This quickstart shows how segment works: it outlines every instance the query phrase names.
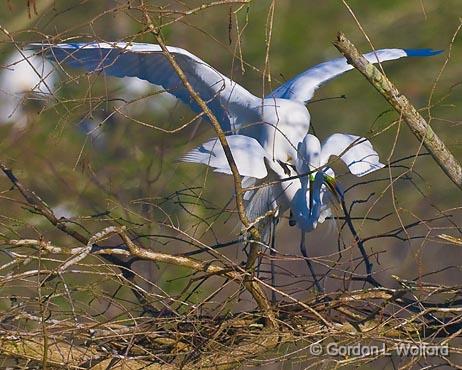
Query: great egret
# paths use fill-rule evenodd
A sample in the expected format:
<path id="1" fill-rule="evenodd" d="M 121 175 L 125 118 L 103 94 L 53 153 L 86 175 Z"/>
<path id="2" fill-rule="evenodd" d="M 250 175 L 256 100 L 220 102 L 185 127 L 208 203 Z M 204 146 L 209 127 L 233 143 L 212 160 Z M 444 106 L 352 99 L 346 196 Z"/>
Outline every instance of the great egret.
<path id="1" fill-rule="evenodd" d="M 20 51 L 16 49 L 3 63 L 3 68 L 0 73 L 0 123 L 14 123 L 17 128 L 22 128 L 27 124 L 28 118 L 27 110 L 24 106 L 28 99 L 40 101 L 44 101 L 52 95 L 59 77 L 55 68 L 50 62 L 39 57 L 29 50 Z"/>
<path id="2" fill-rule="evenodd" d="M 329 80 L 353 68 L 344 58 L 338 58 L 315 66 L 299 74 L 279 87 L 264 98 L 257 97 L 194 55 L 183 49 L 175 47 L 167 47 L 195 91 L 207 104 L 227 133 L 238 133 L 255 138 L 273 159 L 293 164 L 298 143 L 302 141 L 309 128 L 310 115 L 305 105 L 311 98 L 318 87 Z M 96 43 L 29 44 L 30 49 L 37 51 L 53 61 L 75 67 L 80 67 L 92 72 L 99 72 L 118 77 L 136 77 L 162 87 L 168 92 L 187 104 L 196 112 L 201 112 L 166 57 L 160 46 L 154 44 L 117 42 Z M 411 56 L 431 56 L 441 52 L 428 49 L 382 49 L 364 55 L 370 62 L 374 63 Z"/>
<path id="3" fill-rule="evenodd" d="M 175 47 L 167 47 L 168 52 L 172 54 L 191 86 L 217 118 L 223 130 L 229 134 L 241 134 L 253 139 L 267 155 L 263 157 L 277 166 L 284 164 L 286 172 L 292 171 L 288 166 L 293 165 L 298 157 L 297 146 L 304 139 L 310 124 L 310 115 L 305 105 L 311 98 L 318 87 L 333 78 L 353 68 L 345 58 L 339 58 L 319 64 L 299 74 L 276 89 L 264 98 L 257 97 L 194 55 L 183 49 Z M 203 113 L 192 98 L 160 46 L 155 44 L 118 42 L 94 43 L 30 44 L 29 48 L 38 52 L 53 61 L 75 67 L 80 67 L 92 72 L 98 72 L 117 77 L 136 77 L 162 87 L 169 93 L 186 103 L 196 112 Z M 382 49 L 363 55 L 372 63 L 382 62 L 410 56 L 432 56 L 442 52 L 429 49 Z M 273 188 L 262 189 L 246 194 L 250 205 L 247 212 L 258 216 L 262 215 L 261 209 L 275 208 Z M 278 209 L 284 208 L 284 201 L 278 200 Z M 250 184 L 256 177 L 246 177 Z M 310 210 L 308 219 L 314 220 Z M 323 212 L 316 220 L 317 224 Z M 285 189 L 281 194 L 288 194 Z"/>
<path id="4" fill-rule="evenodd" d="M 295 160 L 295 166 L 291 167 L 280 161 L 274 161 L 269 153 L 253 138 L 241 135 L 233 135 L 227 137 L 230 148 L 240 174 L 246 178 L 277 180 L 270 186 L 262 185 L 266 196 L 265 202 L 261 203 L 261 197 L 257 197 L 260 203 L 258 213 L 263 214 L 271 209 L 282 215 L 289 207 L 291 210 L 291 220 L 295 222 L 301 231 L 301 238 L 300 249 L 313 276 L 318 290 L 322 290 L 307 255 L 305 244 L 305 233 L 313 230 L 331 214 L 329 203 L 329 190 L 337 192 L 334 177 L 334 171 L 327 165 L 331 156 L 337 156 L 345 163 L 352 174 L 359 177 L 366 175 L 383 167 L 379 160 L 379 156 L 367 139 L 352 135 L 336 133 L 330 136 L 321 144 L 316 136 L 307 133 L 297 147 L 297 156 Z M 198 163 L 209 165 L 216 172 L 232 174 L 224 152 L 217 139 L 212 139 L 189 152 L 181 158 L 184 162 Z M 250 204 L 254 200 L 250 198 Z"/>

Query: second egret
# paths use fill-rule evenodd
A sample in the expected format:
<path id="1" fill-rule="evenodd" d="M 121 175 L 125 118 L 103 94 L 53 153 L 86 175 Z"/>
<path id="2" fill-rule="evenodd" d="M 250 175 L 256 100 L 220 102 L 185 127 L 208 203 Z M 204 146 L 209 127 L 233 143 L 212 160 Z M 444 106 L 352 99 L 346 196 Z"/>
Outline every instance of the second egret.
<path id="1" fill-rule="evenodd" d="M 308 259 L 305 244 L 305 233 L 312 231 L 331 214 L 330 205 L 331 193 L 339 196 L 335 182 L 334 171 L 328 166 L 331 156 L 337 156 L 345 163 L 352 174 L 359 177 L 366 175 L 383 167 L 378 155 L 369 140 L 353 135 L 336 133 L 328 137 L 322 144 L 316 136 L 307 133 L 298 146 L 295 166 L 290 166 L 280 161 L 274 161 L 259 143 L 253 138 L 241 135 L 233 135 L 227 137 L 230 148 L 240 174 L 245 177 L 245 182 L 254 184 L 258 188 L 250 190 L 250 196 L 246 196 L 247 203 L 247 209 L 261 215 L 266 215 L 272 211 L 273 215 L 281 215 L 290 208 L 291 212 L 291 221 L 295 223 L 301 231 L 301 238 L 300 249 L 313 276 L 318 290 L 322 290 L 321 286 Z M 191 151 L 182 157 L 183 161 L 208 165 L 216 172 L 232 174 L 224 152 L 217 139 L 212 139 Z M 269 184 L 256 181 L 249 181 L 249 179 L 260 180 L 269 178 Z M 268 229 L 269 224 L 267 221 L 264 228 Z"/>

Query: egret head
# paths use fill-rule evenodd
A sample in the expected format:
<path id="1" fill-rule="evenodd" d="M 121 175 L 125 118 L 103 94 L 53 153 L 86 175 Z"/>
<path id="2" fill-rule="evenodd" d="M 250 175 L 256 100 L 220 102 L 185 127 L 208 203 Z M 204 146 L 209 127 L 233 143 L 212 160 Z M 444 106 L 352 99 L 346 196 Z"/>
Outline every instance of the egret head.
<path id="1" fill-rule="evenodd" d="M 299 143 L 297 150 L 298 153 L 296 165 L 297 171 L 299 174 L 306 173 L 320 167 L 321 163 L 321 145 L 319 139 L 313 135 L 307 133 L 302 142 Z"/>

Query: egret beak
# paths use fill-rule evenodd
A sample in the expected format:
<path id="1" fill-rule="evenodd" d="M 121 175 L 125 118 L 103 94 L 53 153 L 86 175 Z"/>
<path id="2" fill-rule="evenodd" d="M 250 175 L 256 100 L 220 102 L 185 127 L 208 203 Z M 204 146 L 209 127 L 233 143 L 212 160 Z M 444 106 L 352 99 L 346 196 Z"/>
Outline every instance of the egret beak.
<path id="1" fill-rule="evenodd" d="M 316 173 L 316 172 L 309 174 L 309 208 L 310 212 L 311 212 L 313 205 L 313 189 Z"/>
<path id="2" fill-rule="evenodd" d="M 337 201 L 340 202 L 341 199 L 343 199 L 343 194 L 339 188 L 334 177 L 333 177 L 326 174 L 324 176 L 324 181 L 327 186 L 334 195 L 335 196 Z"/>

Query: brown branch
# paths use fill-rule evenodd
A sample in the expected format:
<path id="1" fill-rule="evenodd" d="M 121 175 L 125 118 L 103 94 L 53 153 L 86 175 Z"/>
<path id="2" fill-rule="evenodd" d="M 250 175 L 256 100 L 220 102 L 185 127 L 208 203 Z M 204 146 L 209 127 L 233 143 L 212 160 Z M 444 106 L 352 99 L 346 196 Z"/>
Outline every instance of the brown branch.
<path id="1" fill-rule="evenodd" d="M 18 190 L 29 205 L 33 207 L 34 211 L 43 216 L 53 225 L 60 230 L 81 243 L 85 245 L 85 247 L 79 250 L 79 253 L 85 254 L 90 252 L 92 245 L 90 245 L 91 239 L 80 233 L 67 225 L 67 220 L 58 219 L 48 205 L 36 194 L 21 183 L 16 177 L 11 169 L 10 169 L 4 164 L 0 162 L 0 168 L 8 178 L 16 189 Z M 132 281 L 134 277 L 127 274 L 126 267 L 127 264 L 117 257 L 112 255 L 115 253 L 105 254 L 101 253 L 104 258 L 118 267 L 126 277 L 128 280 Z M 140 303 L 148 310 L 153 311 L 144 295 L 135 289 L 131 290 Z M 56 276 L 54 273 L 50 278 Z"/>
<path id="2" fill-rule="evenodd" d="M 65 233 L 69 235 L 81 243 L 87 245 L 89 240 L 88 238 L 81 234 L 79 232 L 68 227 L 66 223 L 56 217 L 53 212 L 47 204 L 36 194 L 32 191 L 23 186 L 21 182 L 17 179 L 12 170 L 8 168 L 4 163 L 0 163 L 0 168 L 12 183 L 14 187 L 16 187 L 27 202 L 31 206 L 35 209 L 34 210 L 46 218 L 52 224 Z"/>
<path id="3" fill-rule="evenodd" d="M 202 272 L 210 274 L 223 275 L 233 280 L 242 280 L 242 274 L 238 272 L 204 261 L 197 260 L 189 257 L 179 256 L 151 251 L 140 247 L 131 240 L 126 233 L 124 227 L 119 228 L 115 227 L 110 227 L 105 229 L 106 236 L 111 232 L 119 235 L 129 250 L 131 255 L 137 257 L 155 262 L 160 262 L 189 268 L 198 272 Z"/>
<path id="4" fill-rule="evenodd" d="M 253 271 L 259 251 L 259 242 L 261 238 L 260 232 L 256 226 L 252 226 L 246 214 L 243 198 L 244 193 L 242 188 L 241 177 L 225 135 L 218 120 L 202 98 L 197 93 L 192 86 L 181 68 L 167 48 L 160 34 L 160 30 L 154 25 L 146 9 L 144 13 L 148 29 L 152 34 L 161 48 L 165 56 L 192 98 L 204 113 L 211 123 L 216 133 L 224 152 L 231 170 L 233 177 L 236 199 L 236 205 L 241 222 L 249 232 L 253 240 L 250 244 L 250 249 L 246 264 L 246 270 Z M 252 295 L 259 307 L 267 317 L 267 325 L 277 328 L 278 326 L 276 319 L 269 302 L 263 290 L 258 285 L 251 281 L 251 277 L 245 279 L 244 284 L 246 288 Z"/>
<path id="5" fill-rule="evenodd" d="M 262 287 L 248 274 L 226 272 L 224 268 L 207 264 L 207 263 L 187 258 L 161 254 L 143 250 L 136 246 L 128 237 L 125 233 L 117 232 L 121 237 L 129 248 L 131 253 L 134 257 L 145 258 L 161 262 L 170 263 L 174 263 L 181 266 L 189 267 L 195 270 L 213 274 L 225 274 L 228 278 L 241 280 L 247 289 L 252 295 L 260 308 L 267 317 L 271 326 L 277 327 L 277 322 Z M 107 237 L 111 230 L 105 229 L 103 234 L 99 233 L 92 238 L 88 238 L 78 232 L 67 226 L 66 222 L 57 218 L 47 204 L 36 194 L 27 188 L 17 179 L 12 170 L 2 163 L 0 163 L 0 168 L 12 183 L 19 191 L 29 205 L 33 207 L 35 211 L 48 219 L 50 223 L 59 229 L 80 242 L 86 246 L 82 248 L 72 248 L 75 255 L 68 260 L 61 268 L 58 272 L 61 272 L 70 265 L 80 260 L 90 253 L 91 248 L 95 241 L 102 237 Z M 96 252 L 108 257 L 114 254 L 125 254 L 120 250 L 115 250 L 114 253 L 107 249 Z M 26 245 L 37 245 L 33 239 L 26 241 L 16 241 L 11 244 Z M 142 304 L 146 305 L 147 301 L 138 291 L 132 290 L 135 295 Z M 48 246 L 41 242 L 38 245 L 50 252 L 56 252 L 52 246 Z M 240 278 L 244 275 L 244 279 Z"/>
<path id="6" fill-rule="evenodd" d="M 183 332 L 177 337 L 171 335 L 182 324 L 169 321 L 154 322 L 150 319 L 138 319 L 136 325 L 122 325 L 113 322 L 97 324 L 82 322 L 77 330 L 69 320 L 44 320 L 47 326 L 54 329 L 48 348 L 49 364 L 58 367 L 104 369 L 109 367 L 116 369 L 132 368 L 137 369 L 171 369 L 180 367 L 184 369 L 200 369 L 207 368 L 222 369 L 235 368 L 257 358 L 259 362 L 272 359 L 268 352 L 273 349 L 273 338 L 277 336 L 281 345 L 297 344 L 298 348 L 319 341 L 325 346 L 328 337 L 344 344 L 354 344 L 367 338 L 386 344 L 391 351 L 395 344 L 403 343 L 438 344 L 431 338 L 422 338 L 426 324 L 415 321 L 416 317 L 405 318 L 386 314 L 386 306 L 382 307 L 382 316 L 353 324 L 341 317 L 337 319 L 335 325 L 327 328 L 295 305 L 285 307 L 285 324 L 278 333 L 270 329 L 262 329 L 259 323 L 260 314 L 248 313 L 227 318 L 195 318 L 195 323 L 203 329 L 201 333 Z M 0 333 L 0 353 L 5 357 L 40 362 L 44 347 L 43 336 L 33 337 L 34 333 L 15 331 L 13 336 L 8 332 Z M 331 306 L 356 304 L 357 308 L 375 299 L 387 301 L 387 308 L 394 293 L 389 290 L 354 291 L 352 298 L 343 292 L 325 307 L 320 307 L 321 311 L 329 312 Z M 196 341 L 205 337 L 209 339 L 204 344 L 208 348 L 199 357 L 183 361 L 198 345 L 203 349 Z M 41 323 L 44 319 L 24 313 L 15 317 L 14 321 L 25 319 Z M 176 357 L 172 362 L 166 362 L 164 358 L 156 355 L 163 352 L 168 360 L 167 350 Z M 130 336 L 133 346 L 126 354 L 124 340 Z M 144 346 L 146 356 L 139 356 L 137 346 Z M 83 347 L 73 342 L 77 339 L 87 344 Z M 362 359 L 354 356 L 350 360 L 357 363 Z M 451 353 L 461 352 L 455 347 L 451 347 Z M 124 355 L 114 355 L 124 347 Z M 457 336 L 449 337 L 446 343 L 452 342 Z M 165 326 L 166 330 L 159 330 Z"/>
<path id="7" fill-rule="evenodd" d="M 400 115 L 420 142 L 422 142 L 431 155 L 450 179 L 462 190 L 462 167 L 440 138 L 436 134 L 431 127 L 404 95 L 401 94 L 388 78 L 366 59 L 346 37 L 341 31 L 337 36 L 337 40 L 333 44 L 346 58 L 348 62 L 361 72 L 366 78 L 380 93 Z"/>
<path id="8" fill-rule="evenodd" d="M 240 272 L 232 270 L 207 262 L 196 260 L 189 257 L 181 256 L 175 256 L 168 254 L 160 253 L 151 251 L 141 248 L 132 241 L 125 232 L 125 228 L 113 228 L 113 232 L 118 234 L 127 246 L 132 256 L 157 262 L 161 262 L 194 269 L 193 270 L 210 274 L 223 275 L 233 280 L 241 281 L 249 292 L 250 292 L 260 308 L 266 316 L 266 324 L 274 329 L 278 329 L 278 324 L 275 315 L 270 306 L 266 296 L 260 284 L 252 278 L 248 278 L 251 272 L 245 273 L 245 271 Z M 271 336 L 273 346 L 278 343 L 277 335 Z M 269 340 L 267 345 L 270 345 Z"/>

